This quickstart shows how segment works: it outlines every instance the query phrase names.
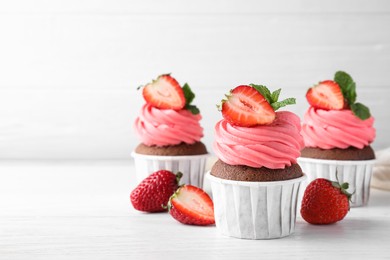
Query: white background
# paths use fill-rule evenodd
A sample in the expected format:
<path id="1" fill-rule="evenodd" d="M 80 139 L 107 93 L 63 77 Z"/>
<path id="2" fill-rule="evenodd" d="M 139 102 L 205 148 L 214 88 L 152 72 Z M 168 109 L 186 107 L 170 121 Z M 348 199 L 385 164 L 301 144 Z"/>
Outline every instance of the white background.
<path id="1" fill-rule="evenodd" d="M 178 0 L 152 1 L 107 0 L 25 1 L 0 1 L 0 158 L 7 159 L 61 158 L 70 159 L 127 159 L 138 142 L 131 125 L 144 101 L 136 88 L 163 73 L 172 72 L 180 83 L 188 82 L 197 95 L 195 102 L 202 110 L 205 141 L 210 151 L 213 138 L 213 124 L 222 117 L 215 106 L 228 90 L 240 84 L 261 83 L 273 89 L 283 88 L 282 97 L 296 96 L 298 103 L 291 110 L 302 116 L 307 106 L 304 95 L 308 87 L 321 80 L 332 78 L 335 71 L 341 69 L 350 73 L 357 83 L 359 101 L 369 106 L 376 119 L 377 138 L 373 146 L 378 149 L 390 146 L 390 140 L 387 136 L 390 130 L 389 109 L 390 87 L 390 1 L 382 0 L 311 1 L 307 0 L 277 1 L 200 0 L 196 1 L 182 1 Z"/>

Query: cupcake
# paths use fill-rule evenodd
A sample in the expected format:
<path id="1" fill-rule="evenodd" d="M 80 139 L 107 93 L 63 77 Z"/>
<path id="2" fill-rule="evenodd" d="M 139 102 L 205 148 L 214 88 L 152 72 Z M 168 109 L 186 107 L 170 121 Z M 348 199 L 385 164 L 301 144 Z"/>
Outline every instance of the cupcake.
<path id="1" fill-rule="evenodd" d="M 284 237 L 294 232 L 296 216 L 297 200 L 300 184 L 305 177 L 297 161 L 304 144 L 300 132 L 301 128 L 299 116 L 287 111 L 275 112 L 278 108 L 295 103 L 295 99 L 291 98 L 278 102 L 280 89 L 272 93 L 264 86 L 250 84 L 239 86 L 232 90 L 222 102 L 220 109 L 224 118 L 215 125 L 215 134 L 214 151 L 219 159 L 213 166 L 207 176 L 210 180 L 214 203 L 214 210 L 217 229 L 224 235 L 246 239 L 268 239 Z"/>
<path id="2" fill-rule="evenodd" d="M 203 136 L 203 129 L 200 125 L 201 116 L 198 108 L 191 104 L 195 96 L 186 82 L 182 88 L 179 84 L 171 75 L 166 74 L 160 76 L 152 82 L 143 86 L 143 96 L 146 102 L 141 109 L 140 114 L 136 119 L 134 125 L 135 130 L 141 141 L 132 154 L 135 160 L 136 174 L 138 181 L 142 180 L 152 173 L 158 170 L 168 170 L 174 172 L 179 171 L 183 173 L 182 181 L 187 184 L 191 184 L 195 186 L 202 187 L 203 183 L 205 166 L 208 153 L 205 145 L 200 141 Z"/>
<path id="3" fill-rule="evenodd" d="M 342 182 L 349 182 L 349 192 L 353 193 L 351 200 L 351 206 L 361 206 L 367 204 L 369 197 L 369 190 L 372 171 L 375 155 L 374 151 L 370 145 L 374 140 L 376 132 L 373 126 L 374 119 L 370 114 L 369 109 L 363 104 L 356 102 L 356 85 L 350 75 L 341 71 L 337 71 L 333 80 L 322 81 L 308 90 L 306 96 L 310 106 L 305 113 L 301 132 L 304 138 L 305 147 L 302 151 L 301 158 L 297 159 L 308 177 L 307 183 L 317 178 L 324 178 L 332 180 L 338 179 Z"/>

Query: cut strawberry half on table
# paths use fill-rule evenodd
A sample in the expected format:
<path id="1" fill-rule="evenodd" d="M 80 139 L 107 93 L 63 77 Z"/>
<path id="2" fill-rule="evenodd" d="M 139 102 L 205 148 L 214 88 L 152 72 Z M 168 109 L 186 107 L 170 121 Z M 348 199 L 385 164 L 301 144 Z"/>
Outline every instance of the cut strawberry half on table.
<path id="1" fill-rule="evenodd" d="M 171 197 L 168 204 L 169 214 L 178 221 L 184 224 L 195 225 L 210 225 L 215 223 L 214 212 L 214 208 L 213 203 L 210 197 L 201 189 L 197 187 L 190 185 L 185 185 L 180 187 Z"/>
<path id="2" fill-rule="evenodd" d="M 317 108 L 328 110 L 339 110 L 343 109 L 345 105 L 344 101 L 344 97 L 341 89 L 339 85 L 335 82 L 331 80 L 327 80 L 321 82 L 317 85 L 309 89 L 306 94 L 306 97 L 310 105 Z"/>
<path id="3" fill-rule="evenodd" d="M 263 124 L 268 124 L 272 123 L 275 118 L 275 111 L 262 94 L 254 88 L 250 86 L 245 85 L 241 85 L 233 89 L 227 97 L 227 99 L 222 101 L 222 114 L 225 119 L 231 123 L 235 125 L 244 126 L 253 126 Z"/>
<path id="4" fill-rule="evenodd" d="M 177 81 L 172 77 L 168 73 L 160 76 L 155 80 L 151 83 L 147 84 L 143 89 L 143 96 L 146 102 L 154 107 L 162 109 L 168 109 L 179 110 L 184 108 L 186 102 L 183 90 Z"/>

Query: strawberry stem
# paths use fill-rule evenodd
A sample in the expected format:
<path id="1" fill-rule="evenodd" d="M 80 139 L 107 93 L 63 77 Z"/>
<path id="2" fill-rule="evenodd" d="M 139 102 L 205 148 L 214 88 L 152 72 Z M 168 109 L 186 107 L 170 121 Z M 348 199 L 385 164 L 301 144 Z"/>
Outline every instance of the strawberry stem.
<path id="1" fill-rule="evenodd" d="M 182 179 L 183 173 L 181 173 L 180 171 L 176 173 L 176 181 L 179 186 L 180 181 L 181 177 Z"/>
<path id="2" fill-rule="evenodd" d="M 336 181 L 331 181 L 333 187 L 340 189 L 341 192 L 346 195 L 349 201 L 351 201 L 351 198 L 354 193 L 350 193 L 346 190 L 349 188 L 349 183 L 346 182 L 341 184 L 340 183 L 338 176 L 338 172 L 336 170 Z"/>

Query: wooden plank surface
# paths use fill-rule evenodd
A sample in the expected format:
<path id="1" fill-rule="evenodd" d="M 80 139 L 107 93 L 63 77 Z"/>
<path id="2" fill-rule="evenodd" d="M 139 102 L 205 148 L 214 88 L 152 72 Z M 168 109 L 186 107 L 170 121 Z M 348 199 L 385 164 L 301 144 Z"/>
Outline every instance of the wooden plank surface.
<path id="1" fill-rule="evenodd" d="M 155 214 L 143 214 L 132 209 L 129 202 L 129 194 L 136 184 L 134 180 L 134 167 L 131 161 L 4 161 L 0 162 L 0 250 L 0 259 L 137 259 L 176 259 L 180 258 L 193 259 L 205 258 L 212 259 L 260 259 L 279 259 L 283 258 L 296 259 L 388 259 L 390 255 L 388 244 L 390 237 L 389 203 L 390 193 L 373 189 L 369 205 L 363 208 L 352 208 L 345 219 L 337 224 L 326 226 L 309 225 L 298 216 L 295 233 L 287 238 L 265 241 L 240 240 L 219 235 L 215 227 L 200 227 L 183 225 L 175 221 L 167 213 Z"/>
<path id="2" fill-rule="evenodd" d="M 361 0 L 345 0 L 341 1 L 333 0 L 324 1 L 298 0 L 280 0 L 276 1 L 264 0 L 260 1 L 256 0 L 245 0 L 241 1 L 231 0 L 219 0 L 210 2 L 206 0 L 192 1 L 170 0 L 163 1 L 145 0 L 136 0 L 132 1 L 120 0 L 97 0 L 93 1 L 89 0 L 38 0 L 33 2 L 25 0 L 15 0 L 17 1 L 0 2 L 0 13 L 22 13 L 33 14 L 50 13 L 65 14 L 69 13 L 76 14 L 82 13 L 99 14 L 129 14 L 139 13 L 143 14 L 147 13 L 158 14 L 162 13 L 175 14 L 181 13 L 190 14 L 198 14 L 209 13 L 213 14 L 246 13 L 329 13 L 381 13 L 390 11 L 390 7 L 387 0 L 373 0 L 369 1 Z"/>

